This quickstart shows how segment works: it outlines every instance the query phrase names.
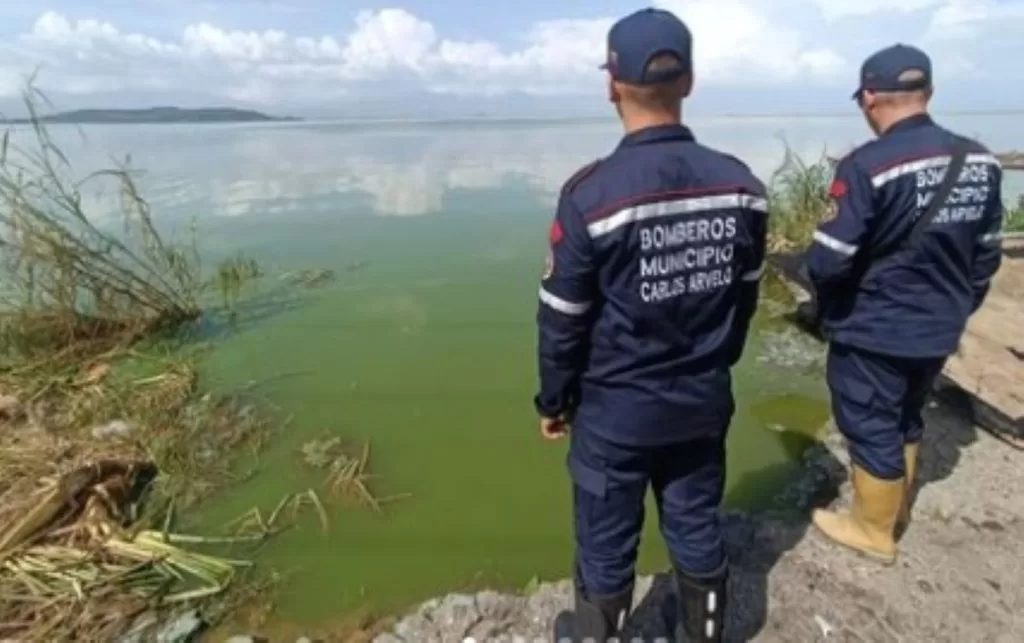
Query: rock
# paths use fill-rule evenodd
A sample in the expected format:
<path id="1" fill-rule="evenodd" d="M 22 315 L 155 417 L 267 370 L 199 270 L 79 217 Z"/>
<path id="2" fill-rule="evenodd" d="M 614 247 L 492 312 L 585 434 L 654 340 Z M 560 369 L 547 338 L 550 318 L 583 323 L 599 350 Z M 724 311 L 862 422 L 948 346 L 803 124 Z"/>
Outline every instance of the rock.
<path id="1" fill-rule="evenodd" d="M 437 636 L 437 631 L 432 622 L 421 614 L 415 614 L 402 619 L 394 628 L 394 632 L 399 638 L 411 641 L 428 641 Z"/>
<path id="2" fill-rule="evenodd" d="M 196 634 L 206 626 L 197 609 L 181 615 L 163 627 L 157 635 L 157 639 L 158 643 L 184 643 L 191 640 L 194 634 Z"/>
<path id="3" fill-rule="evenodd" d="M 194 640 L 195 636 L 207 626 L 198 610 L 191 610 L 177 615 L 160 624 L 155 614 L 144 614 L 136 620 L 129 632 L 118 639 L 118 643 L 140 643 L 147 641 L 154 640 L 158 643 L 187 643 Z M 152 632 L 156 628 L 155 636 Z"/>
<path id="4" fill-rule="evenodd" d="M 461 640 L 483 618 L 480 613 L 474 596 L 466 595 L 452 595 L 441 601 L 434 611 L 430 620 L 444 632 L 449 633 L 455 639 Z"/>
<path id="5" fill-rule="evenodd" d="M 482 617 L 496 621 L 503 621 L 511 616 L 523 600 L 517 597 L 504 596 L 496 592 L 490 591 L 486 591 L 479 593 L 476 597 L 476 605 L 478 610 Z"/>

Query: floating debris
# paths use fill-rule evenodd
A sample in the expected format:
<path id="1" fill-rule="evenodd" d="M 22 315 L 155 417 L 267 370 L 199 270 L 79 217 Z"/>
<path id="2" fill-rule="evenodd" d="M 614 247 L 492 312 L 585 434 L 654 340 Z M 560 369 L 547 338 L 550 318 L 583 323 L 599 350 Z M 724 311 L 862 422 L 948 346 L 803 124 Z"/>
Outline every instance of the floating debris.
<path id="1" fill-rule="evenodd" d="M 779 331 L 765 331 L 761 333 L 763 348 L 757 358 L 759 362 L 781 367 L 803 369 L 824 367 L 826 359 L 826 351 L 824 346 L 796 328 L 788 327 Z"/>
<path id="2" fill-rule="evenodd" d="M 259 508 L 254 508 L 228 525 L 237 527 L 237 533 L 248 533 L 254 531 L 266 534 L 277 533 L 276 526 L 279 518 L 285 510 L 289 510 L 293 519 L 297 518 L 299 511 L 306 505 L 312 505 L 317 511 L 324 531 L 328 530 L 328 519 L 323 505 L 315 491 L 311 489 L 301 493 L 289 493 L 281 500 L 265 521 Z"/>
<path id="3" fill-rule="evenodd" d="M 305 269 L 300 271 L 285 273 L 280 278 L 293 285 L 309 288 L 321 287 L 336 280 L 336 274 L 334 270 L 328 269 Z"/>
<path id="4" fill-rule="evenodd" d="M 352 449 L 346 448 L 345 442 L 337 436 L 308 442 L 301 448 L 303 460 L 306 465 L 327 471 L 325 483 L 330 490 L 336 494 L 353 497 L 381 513 L 383 504 L 408 497 L 412 494 L 402 494 L 379 498 L 372 493 L 367 483 L 374 475 L 369 473 L 370 451 L 370 442 L 366 441 L 356 455 Z"/>

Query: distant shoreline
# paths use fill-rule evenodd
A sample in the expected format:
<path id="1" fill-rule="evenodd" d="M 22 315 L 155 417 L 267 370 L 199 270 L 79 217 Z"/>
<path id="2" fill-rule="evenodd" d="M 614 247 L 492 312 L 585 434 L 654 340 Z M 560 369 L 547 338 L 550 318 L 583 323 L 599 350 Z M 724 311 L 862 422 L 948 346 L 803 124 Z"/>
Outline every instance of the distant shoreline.
<path id="1" fill-rule="evenodd" d="M 190 124 L 256 122 L 295 122 L 303 120 L 295 117 L 277 117 L 255 111 L 230 108 L 199 108 L 156 107 L 140 109 L 85 109 L 38 116 L 35 120 L 47 124 Z M 34 118 L 1 119 L 0 123 L 7 125 L 20 125 L 31 124 Z"/>
<path id="2" fill-rule="evenodd" d="M 321 116 L 310 118 L 287 116 L 275 116 L 255 111 L 231 108 L 195 108 L 159 107 L 142 109 L 83 109 L 39 116 L 38 121 L 47 124 L 220 124 L 243 123 L 288 123 L 362 125 L 485 125 L 494 124 L 517 125 L 535 125 L 569 123 L 579 124 L 618 123 L 613 115 L 549 116 L 503 116 L 480 114 L 469 116 L 425 116 L 391 117 L 369 116 Z M 837 112 L 691 113 L 688 119 L 693 122 L 727 120 L 853 119 L 861 117 L 856 111 Z M 1024 110 L 957 110 L 932 112 L 936 117 L 987 116 L 1024 116 Z M 31 118 L 0 119 L 1 125 L 24 125 L 33 123 Z"/>

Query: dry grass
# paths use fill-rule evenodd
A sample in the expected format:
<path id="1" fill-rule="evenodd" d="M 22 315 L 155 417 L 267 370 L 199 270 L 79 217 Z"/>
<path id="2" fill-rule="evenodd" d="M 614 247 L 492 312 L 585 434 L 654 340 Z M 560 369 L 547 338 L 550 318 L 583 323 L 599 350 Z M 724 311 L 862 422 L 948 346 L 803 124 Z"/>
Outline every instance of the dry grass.
<path id="1" fill-rule="evenodd" d="M 237 479 L 236 459 L 263 447 L 272 423 L 244 393 L 220 397 L 199 392 L 196 357 L 167 342 L 182 326 L 199 318 L 208 292 L 219 292 L 224 307 L 232 308 L 245 285 L 261 275 L 257 265 L 241 256 L 219 266 L 211 279 L 203 279 L 195 243 L 177 244 L 164 240 L 126 165 L 72 181 L 70 165 L 38 118 L 38 106 L 46 100 L 29 84 L 23 96 L 33 123 L 29 129 L 8 130 L 0 141 L 0 640 L 112 640 L 141 614 L 220 596 L 248 563 L 197 553 L 202 546 L 258 542 L 277 530 L 273 521 L 231 536 L 212 539 L 171 533 L 171 516 Z M 96 224 L 96 213 L 87 211 L 82 191 L 95 181 L 116 189 L 123 227 L 118 234 Z"/>
<path id="2" fill-rule="evenodd" d="M 150 206 L 138 191 L 128 159 L 117 167 L 93 172 L 81 179 L 72 178 L 72 167 L 40 119 L 39 109 L 47 100 L 30 82 L 24 92 L 24 103 L 33 124 L 27 129 L 9 128 L 0 140 L 0 354 L 7 365 L 35 359 L 76 358 L 136 342 L 195 320 L 203 313 L 200 303 L 209 292 L 219 291 L 224 307 L 234 306 L 244 286 L 262 275 L 257 264 L 243 256 L 220 263 L 210 278 L 205 278 L 195 242 L 195 223 L 190 227 L 187 242 L 170 242 L 156 228 Z M 117 212 L 103 214 L 122 224 L 120 232 L 96 224 L 98 213 L 88 211 L 84 192 L 93 187 L 111 191 L 117 195 Z"/>
<path id="3" fill-rule="evenodd" d="M 196 395 L 196 366 L 187 360 L 166 361 L 125 352 L 120 358 L 137 360 L 112 369 L 104 361 L 75 372 L 0 377 L 4 413 L 0 426 L 0 526 L 0 610 L 0 636 L 22 640 L 108 640 L 143 612 L 220 595 L 234 579 L 238 563 L 188 551 L 195 546 L 262 539 L 276 530 L 274 520 L 223 540 L 169 534 L 172 511 L 183 512 L 212 491 L 236 480 L 231 465 L 236 455 L 261 448 L 271 425 L 242 398 L 218 398 Z M 151 375 L 129 378 L 118 372 L 138 370 L 140 360 Z"/>
<path id="4" fill-rule="evenodd" d="M 207 548 L 259 544 L 308 507 L 315 510 L 326 530 L 328 514 L 314 489 L 286 496 L 267 516 L 255 508 L 233 523 L 223 535 L 199 536 L 174 533 L 174 519 L 211 494 L 249 475 L 239 464 L 260 452 L 277 422 L 250 390 L 219 396 L 200 391 L 197 364 L 202 348 L 183 343 L 180 331 L 209 311 L 214 295 L 232 319 L 245 287 L 263 275 L 259 265 L 241 255 L 219 264 L 209 279 L 203 276 L 193 227 L 187 244 L 170 243 L 158 231 L 148 204 L 140 196 L 127 165 L 72 181 L 70 165 L 40 121 L 37 107 L 46 100 L 29 83 L 24 100 L 34 123 L 27 129 L 7 131 L 0 142 L 0 641 L 111 640 L 147 621 L 155 627 L 168 609 L 201 607 L 207 621 L 214 622 L 239 608 L 265 608 L 267 586 L 236 582 L 250 562 L 208 554 Z M 340 495 L 352 496 L 379 511 L 383 503 L 399 497 L 377 499 L 368 487 L 369 445 L 354 453 L 333 440 L 321 446 L 326 487 Z M 81 194 L 92 181 L 116 188 L 123 229 L 118 233 L 97 224 Z M 290 277 L 294 286 L 313 289 L 336 278 L 332 271 L 304 271 Z"/>

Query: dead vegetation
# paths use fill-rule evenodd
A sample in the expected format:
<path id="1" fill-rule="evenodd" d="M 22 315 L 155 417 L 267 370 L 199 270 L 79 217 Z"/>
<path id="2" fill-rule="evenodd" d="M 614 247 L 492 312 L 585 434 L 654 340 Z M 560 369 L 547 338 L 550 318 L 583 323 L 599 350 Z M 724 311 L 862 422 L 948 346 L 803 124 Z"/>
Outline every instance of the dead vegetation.
<path id="1" fill-rule="evenodd" d="M 198 361 L 207 346 L 193 343 L 185 331 L 204 316 L 223 315 L 232 322 L 247 287 L 264 275 L 258 263 L 241 255 L 219 263 L 208 278 L 203 274 L 193 222 L 185 243 L 172 242 L 157 226 L 127 164 L 73 180 L 70 164 L 44 126 L 37 107 L 46 100 L 29 82 L 24 95 L 32 126 L 8 129 L 0 141 L 0 641 L 113 640 L 124 633 L 159 627 L 179 609 L 201 607 L 208 625 L 240 606 L 262 613 L 273 574 L 237 579 L 249 569 L 254 547 L 295 523 L 302 511 L 313 508 L 326 531 L 329 516 L 315 489 L 287 495 L 267 515 L 256 507 L 214 535 L 178 534 L 176 519 L 214 492 L 252 474 L 243 465 L 256 457 L 281 421 L 252 389 L 217 395 L 199 389 Z M 369 487 L 369 445 L 354 453 L 330 438 L 314 449 L 320 455 L 305 464 L 325 468 L 325 486 L 337 495 L 352 496 L 379 511 L 390 498 L 376 499 Z M 289 276 L 292 287 L 315 288 L 335 280 L 334 271 L 308 270 Z M 114 190 L 116 212 L 97 211 L 84 196 L 87 185 Z"/>
<path id="2" fill-rule="evenodd" d="M 379 497 L 372 493 L 369 482 L 374 476 L 369 472 L 370 456 L 371 452 L 369 439 L 361 447 L 348 445 L 339 436 L 331 436 L 323 439 L 311 441 L 303 445 L 301 452 L 304 464 L 308 466 L 326 471 L 325 486 L 336 495 L 356 501 L 370 507 L 377 512 L 381 512 L 384 504 L 410 497 L 407 493 L 383 497 Z"/>
<path id="3" fill-rule="evenodd" d="M 123 353 L 118 369 L 103 361 L 81 370 L 24 372 L 0 377 L 5 404 L 0 438 L 0 637 L 21 640 L 110 640 L 142 614 L 214 596 L 226 590 L 245 563 L 193 551 L 198 546 L 261 540 L 275 532 L 272 528 L 251 530 L 212 540 L 173 533 L 173 513 L 185 511 L 210 492 L 237 479 L 227 455 L 261 448 L 271 425 L 240 399 L 197 396 L 195 367 L 191 362 L 143 359 Z M 127 377 L 128 366 L 148 367 L 149 376 Z"/>
<path id="4" fill-rule="evenodd" d="M 0 141 L 0 640 L 111 640 L 142 615 L 220 595 L 248 563 L 198 552 L 204 546 L 256 542 L 274 533 L 273 525 L 211 539 L 174 533 L 172 515 L 187 509 L 211 492 L 237 479 L 236 456 L 260 450 L 270 432 L 271 421 L 244 392 L 220 397 L 199 392 L 196 359 L 199 353 L 171 340 L 183 327 L 200 318 L 213 292 L 229 309 L 247 284 L 260 275 L 257 264 L 239 257 L 218 267 L 211 279 L 204 279 L 195 243 L 171 243 L 160 233 L 127 165 L 73 180 L 70 165 L 39 118 L 38 106 L 46 101 L 30 83 L 23 96 L 33 124 L 7 130 Z M 117 213 L 91 211 L 83 190 L 96 182 L 116 192 Z"/>

